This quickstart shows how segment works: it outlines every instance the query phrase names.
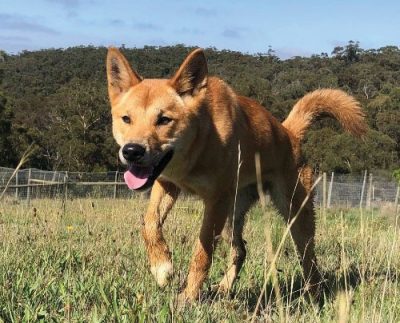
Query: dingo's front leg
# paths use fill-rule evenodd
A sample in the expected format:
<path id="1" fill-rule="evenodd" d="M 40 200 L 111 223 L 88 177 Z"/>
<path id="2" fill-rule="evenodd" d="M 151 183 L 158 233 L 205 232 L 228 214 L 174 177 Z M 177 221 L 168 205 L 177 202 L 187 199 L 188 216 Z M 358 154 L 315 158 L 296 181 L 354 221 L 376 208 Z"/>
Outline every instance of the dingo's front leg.
<path id="1" fill-rule="evenodd" d="M 173 272 L 171 258 L 169 249 L 162 232 L 162 226 L 165 219 L 175 202 L 179 194 L 180 189 L 171 183 L 157 180 L 152 189 L 150 201 L 147 211 L 144 217 L 143 230 L 143 235 L 151 267 L 151 271 L 160 287 L 164 287 L 168 282 Z"/>
<path id="2" fill-rule="evenodd" d="M 212 260 L 212 256 L 216 242 L 215 237 L 221 233 L 228 215 L 232 210 L 233 202 L 233 194 L 225 194 L 217 200 L 209 201 L 205 201 L 205 212 L 199 238 L 196 245 L 190 266 L 185 290 L 179 295 L 178 303 L 181 305 L 186 302 L 195 300 L 199 298 L 201 288 L 204 281 L 207 276 Z"/>

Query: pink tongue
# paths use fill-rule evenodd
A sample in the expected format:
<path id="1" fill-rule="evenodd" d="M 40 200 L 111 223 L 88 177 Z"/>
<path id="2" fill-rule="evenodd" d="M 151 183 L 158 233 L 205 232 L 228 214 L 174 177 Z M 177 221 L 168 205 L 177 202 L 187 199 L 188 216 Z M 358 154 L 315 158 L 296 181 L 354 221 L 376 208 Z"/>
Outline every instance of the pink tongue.
<path id="1" fill-rule="evenodd" d="M 151 174 L 152 170 L 151 168 L 141 167 L 132 167 L 132 168 L 124 173 L 124 179 L 129 189 L 138 189 L 144 186 L 148 180 L 148 179 Z"/>

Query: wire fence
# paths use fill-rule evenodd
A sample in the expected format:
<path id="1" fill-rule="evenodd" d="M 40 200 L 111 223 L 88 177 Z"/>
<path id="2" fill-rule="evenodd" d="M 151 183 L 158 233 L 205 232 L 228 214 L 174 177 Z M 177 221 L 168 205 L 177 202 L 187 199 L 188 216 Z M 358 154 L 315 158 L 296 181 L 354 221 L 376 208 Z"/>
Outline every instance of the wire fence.
<path id="1" fill-rule="evenodd" d="M 119 172 L 102 172 L 94 173 L 78 172 L 56 171 L 46 171 L 35 169 L 20 169 L 16 173 L 14 169 L 8 168 L 0 167 L 0 193 L 5 190 L 4 195 L 20 200 L 25 200 L 30 201 L 31 199 L 44 198 L 83 198 L 87 197 L 110 198 L 126 198 L 132 196 L 132 192 L 128 190 L 123 181 L 123 173 Z"/>
<path id="2" fill-rule="evenodd" d="M 15 200 L 25 200 L 29 204 L 31 199 L 50 198 L 70 199 L 79 198 L 130 198 L 136 195 L 128 189 L 123 180 L 123 173 L 118 171 L 93 173 L 57 171 L 46 171 L 35 169 L 21 169 L 16 171 L 10 168 L 0 167 L 0 194 Z M 323 174 L 323 179 L 316 188 L 315 197 L 316 204 L 324 208 L 337 207 L 351 208 L 356 207 L 370 208 L 391 205 L 397 210 L 399 203 L 399 184 L 390 178 L 376 177 L 372 174 L 365 173 L 360 175 Z"/>
<path id="3" fill-rule="evenodd" d="M 399 185 L 393 178 L 380 176 L 375 176 L 365 170 L 364 174 L 356 175 L 328 173 L 321 174 L 323 177 L 316 189 L 315 198 L 316 203 L 324 208 L 339 207 L 343 207 L 348 208 L 352 207 L 369 208 L 379 208 L 383 206 L 393 206 L 396 211 L 398 207 L 400 190 Z"/>

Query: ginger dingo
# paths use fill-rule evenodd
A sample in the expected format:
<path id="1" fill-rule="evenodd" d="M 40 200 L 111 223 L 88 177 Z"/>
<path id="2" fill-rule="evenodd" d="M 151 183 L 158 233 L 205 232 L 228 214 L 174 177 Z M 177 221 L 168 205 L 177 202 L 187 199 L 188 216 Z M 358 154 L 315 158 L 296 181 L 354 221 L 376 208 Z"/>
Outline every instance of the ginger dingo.
<path id="1" fill-rule="evenodd" d="M 301 140 L 315 117 L 322 114 L 328 114 L 339 121 L 344 128 L 356 136 L 362 136 L 366 131 L 363 113 L 357 101 L 342 91 L 331 89 L 320 89 L 306 95 L 296 103 L 286 120 L 282 124 L 267 110 L 252 99 L 238 95 L 222 80 L 208 75 L 207 63 L 203 50 L 198 49 L 191 52 L 171 79 L 144 79 L 132 69 L 123 55 L 115 48 L 110 48 L 107 57 L 108 92 L 112 108 L 113 135 L 120 148 L 119 154 L 121 161 L 129 167 L 124 176 L 126 183 L 131 190 L 144 190 L 152 187 L 150 202 L 143 223 L 143 234 L 152 273 L 160 286 L 167 285 L 173 271 L 170 252 L 162 232 L 162 225 L 182 189 L 199 196 L 205 202 L 205 210 L 199 237 L 196 244 L 185 287 L 179 298 L 183 302 L 197 299 L 210 267 L 216 238 L 224 230 L 224 235 L 232 239 L 232 255 L 228 269 L 219 286 L 220 291 L 230 290 L 243 264 L 246 254 L 245 246 L 242 236 L 245 214 L 258 199 L 255 156 L 258 155 L 263 188 L 269 191 L 278 210 L 287 221 L 298 213 L 298 217 L 291 227 L 291 233 L 301 259 L 305 278 L 311 288 L 318 286 L 321 280 L 314 250 L 315 221 L 312 199 L 306 199 L 312 184 L 312 173 L 310 168 L 302 164 L 301 151 Z"/>

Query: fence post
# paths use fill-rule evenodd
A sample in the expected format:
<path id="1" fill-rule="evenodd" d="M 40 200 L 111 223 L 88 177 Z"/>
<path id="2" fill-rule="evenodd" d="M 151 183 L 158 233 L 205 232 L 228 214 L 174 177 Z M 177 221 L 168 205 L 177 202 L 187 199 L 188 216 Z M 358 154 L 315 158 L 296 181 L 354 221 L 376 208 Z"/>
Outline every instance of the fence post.
<path id="1" fill-rule="evenodd" d="M 63 202 L 63 210 L 65 215 L 66 209 L 66 203 L 68 195 L 68 171 L 66 171 L 64 175 L 64 180 L 63 178 L 64 183 L 63 184 L 64 192 L 63 197 L 64 195 Z"/>
<path id="2" fill-rule="evenodd" d="M 323 201 L 322 205 L 323 209 L 323 215 L 324 219 L 326 218 L 326 214 L 327 198 L 327 189 L 326 191 L 327 179 L 326 172 L 324 172 L 323 175 Z"/>
<path id="3" fill-rule="evenodd" d="M 366 207 L 369 209 L 371 209 L 371 205 L 372 193 L 373 188 L 372 186 L 373 176 L 371 172 L 369 175 L 369 185 L 367 195 Z"/>
<path id="4" fill-rule="evenodd" d="M 49 196 L 50 198 L 53 194 L 56 195 L 57 193 L 57 189 L 58 188 L 54 189 L 54 186 L 51 186 L 48 191 L 49 191 Z M 50 180 L 54 183 L 56 180 L 56 176 L 57 172 L 55 170 L 53 173 L 52 180 Z"/>
<path id="5" fill-rule="evenodd" d="M 332 192 L 334 176 L 334 172 L 331 173 L 331 178 L 328 191 L 328 195 L 327 208 L 329 209 L 331 206 L 331 202 Z"/>
<path id="6" fill-rule="evenodd" d="M 359 206 L 361 210 L 362 208 L 362 207 L 364 196 L 365 189 L 367 177 L 367 170 L 365 170 L 363 182 L 361 193 L 360 200 L 360 204 Z"/>
<path id="7" fill-rule="evenodd" d="M 372 185 L 372 201 L 375 200 L 375 185 Z"/>
<path id="8" fill-rule="evenodd" d="M 17 201 L 19 197 L 19 191 L 18 184 L 19 186 L 19 181 L 18 177 L 19 171 L 17 171 L 15 175 L 15 181 L 16 185 L 15 192 L 15 197 Z"/>
<path id="9" fill-rule="evenodd" d="M 28 178 L 27 182 L 28 186 L 27 187 L 27 202 L 28 206 L 30 205 L 31 191 L 31 168 L 29 168 L 28 173 Z"/>
<path id="10" fill-rule="evenodd" d="M 68 196 L 68 171 L 65 172 L 64 181 L 64 186 L 65 200 L 67 200 Z"/>
<path id="11" fill-rule="evenodd" d="M 58 181 L 57 186 L 57 193 L 59 197 L 60 197 L 62 193 L 61 189 L 61 185 L 60 184 L 62 183 L 61 178 L 61 172 L 56 173 L 58 174 L 57 183 Z"/>
<path id="12" fill-rule="evenodd" d="M 117 189 L 118 173 L 119 173 L 118 170 L 115 172 L 115 180 L 114 191 L 113 198 L 116 199 L 117 195 Z"/>
<path id="13" fill-rule="evenodd" d="M 400 185 L 398 185 L 397 188 L 395 200 L 395 212 L 396 216 L 397 216 L 399 205 L 399 201 L 400 189 Z"/>

